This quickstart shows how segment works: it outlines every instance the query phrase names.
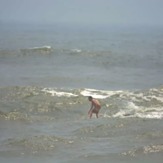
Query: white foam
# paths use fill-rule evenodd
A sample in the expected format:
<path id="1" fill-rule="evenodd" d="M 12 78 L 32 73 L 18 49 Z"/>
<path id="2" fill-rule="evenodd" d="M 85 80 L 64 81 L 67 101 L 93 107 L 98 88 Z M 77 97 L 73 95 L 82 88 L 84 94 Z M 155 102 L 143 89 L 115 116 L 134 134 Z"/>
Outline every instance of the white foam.
<path id="1" fill-rule="evenodd" d="M 45 45 L 46 46 L 34 47 L 23 49 L 21 49 L 21 52 L 25 53 L 38 52 L 44 53 L 48 53 L 53 51 L 53 48 L 51 46 Z"/>
<path id="2" fill-rule="evenodd" d="M 53 96 L 57 96 L 60 97 L 64 96 L 69 97 L 74 97 L 79 96 L 72 93 L 66 92 L 58 91 L 51 89 L 44 88 L 42 91 L 50 94 Z"/>
<path id="3" fill-rule="evenodd" d="M 120 118 L 125 118 L 126 112 L 124 110 L 120 110 L 120 111 L 113 115 L 112 117 L 117 118 L 117 117 Z"/>
<path id="4" fill-rule="evenodd" d="M 35 50 L 38 49 L 38 50 L 41 49 L 39 50 L 44 49 L 50 50 L 51 48 L 52 50 L 51 46 L 43 46 L 39 47 L 34 47 L 29 49 Z"/>
<path id="5" fill-rule="evenodd" d="M 151 96 L 152 99 L 156 99 L 158 101 L 163 103 L 163 97 L 161 97 Z"/>
<path id="6" fill-rule="evenodd" d="M 137 106 L 132 102 L 128 102 L 125 108 L 123 109 L 121 109 L 116 113 L 112 116 L 115 117 L 124 118 L 133 117 L 134 116 L 136 112 L 140 111 L 140 108 Z"/>
<path id="7" fill-rule="evenodd" d="M 102 90 L 90 89 L 85 89 L 79 93 L 84 96 L 92 96 L 94 98 L 101 99 L 105 99 L 113 95 L 118 94 L 124 92 L 122 91 L 106 91 Z"/>
<path id="8" fill-rule="evenodd" d="M 129 105 L 125 108 L 127 109 L 120 110 L 115 114 L 111 117 L 127 118 L 135 117 L 136 118 L 154 119 L 162 119 L 163 117 L 163 108 L 145 108 L 136 106 L 134 103 L 129 103 Z"/>
<path id="9" fill-rule="evenodd" d="M 163 117 L 163 112 L 152 112 L 148 113 L 136 113 L 134 117 L 142 118 L 151 119 L 162 119 Z"/>
<path id="10" fill-rule="evenodd" d="M 70 51 L 77 53 L 79 53 L 83 51 L 80 49 L 73 49 Z"/>
<path id="11" fill-rule="evenodd" d="M 138 110 L 139 108 L 136 104 L 130 101 L 127 103 L 127 108 L 134 110 Z"/>
<path id="12" fill-rule="evenodd" d="M 102 95 L 95 93 L 94 93 L 91 91 L 85 90 L 80 93 L 80 94 L 84 96 L 92 96 L 94 98 L 100 99 L 104 99 L 110 96 L 106 95 Z"/>

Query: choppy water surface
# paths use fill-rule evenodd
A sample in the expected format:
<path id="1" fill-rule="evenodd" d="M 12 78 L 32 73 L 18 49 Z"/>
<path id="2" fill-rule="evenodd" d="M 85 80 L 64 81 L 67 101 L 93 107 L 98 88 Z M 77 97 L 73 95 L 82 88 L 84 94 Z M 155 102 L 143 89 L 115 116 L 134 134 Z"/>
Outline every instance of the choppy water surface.
<path id="1" fill-rule="evenodd" d="M 163 63 L 162 49 L 163 35 L 162 31 L 154 31 L 153 33 L 133 31 L 106 32 L 89 31 L 85 32 L 69 31 L 57 32 L 50 30 L 18 31 L 3 32 L 0 44 L 0 149 L 0 161 L 5 163 L 14 162 L 50 162 L 63 163 L 72 162 L 98 162 L 130 162 L 134 163 L 141 162 L 146 162 L 151 163 L 156 162 L 161 163 L 163 158 L 163 129 L 162 125 L 163 113 L 163 77 L 162 73 Z M 94 118 L 89 119 L 87 113 L 90 107 L 90 104 L 86 97 L 90 95 L 98 99 L 102 106 L 99 119 Z"/>

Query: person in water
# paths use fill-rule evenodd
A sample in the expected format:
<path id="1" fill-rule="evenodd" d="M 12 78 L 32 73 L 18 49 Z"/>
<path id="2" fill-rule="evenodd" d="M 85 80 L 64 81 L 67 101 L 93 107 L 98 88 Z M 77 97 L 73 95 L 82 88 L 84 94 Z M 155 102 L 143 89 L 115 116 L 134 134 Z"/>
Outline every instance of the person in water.
<path id="1" fill-rule="evenodd" d="M 101 105 L 99 101 L 96 99 L 95 99 L 91 96 L 89 96 L 88 99 L 91 103 L 91 107 L 88 113 L 88 114 L 91 119 L 92 115 L 92 114 L 96 114 L 97 119 L 98 118 L 98 114 L 100 109 L 101 109 Z"/>

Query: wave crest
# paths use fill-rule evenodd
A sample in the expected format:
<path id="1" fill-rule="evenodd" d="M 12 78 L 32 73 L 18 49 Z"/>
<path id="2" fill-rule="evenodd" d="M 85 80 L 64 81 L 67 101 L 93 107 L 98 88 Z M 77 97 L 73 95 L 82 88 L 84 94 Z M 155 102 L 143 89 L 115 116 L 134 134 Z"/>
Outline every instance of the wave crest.
<path id="1" fill-rule="evenodd" d="M 33 52 L 38 53 L 36 52 L 43 54 L 48 54 L 52 52 L 53 50 L 54 49 L 50 46 L 42 46 L 40 47 L 35 47 L 23 49 L 19 50 L 24 54 L 33 53 Z"/>

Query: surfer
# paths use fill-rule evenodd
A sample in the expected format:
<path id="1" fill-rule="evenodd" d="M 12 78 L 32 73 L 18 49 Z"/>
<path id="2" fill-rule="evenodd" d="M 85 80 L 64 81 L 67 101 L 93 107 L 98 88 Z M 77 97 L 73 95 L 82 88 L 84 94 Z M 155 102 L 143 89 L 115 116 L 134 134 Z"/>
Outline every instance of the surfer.
<path id="1" fill-rule="evenodd" d="M 88 114 L 91 119 L 93 113 L 97 115 L 96 116 L 98 119 L 98 115 L 100 108 L 101 110 L 101 105 L 99 101 L 96 99 L 95 99 L 91 96 L 89 96 L 88 99 L 91 103 L 91 107 L 88 113 Z"/>

